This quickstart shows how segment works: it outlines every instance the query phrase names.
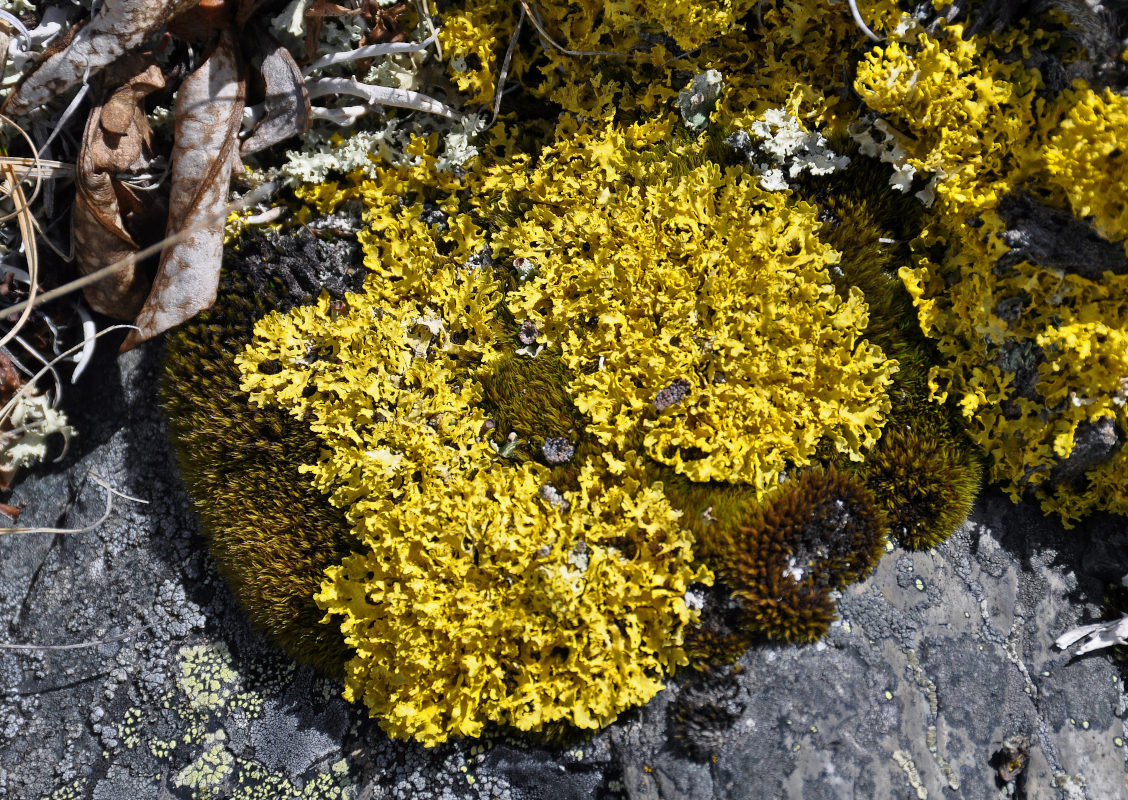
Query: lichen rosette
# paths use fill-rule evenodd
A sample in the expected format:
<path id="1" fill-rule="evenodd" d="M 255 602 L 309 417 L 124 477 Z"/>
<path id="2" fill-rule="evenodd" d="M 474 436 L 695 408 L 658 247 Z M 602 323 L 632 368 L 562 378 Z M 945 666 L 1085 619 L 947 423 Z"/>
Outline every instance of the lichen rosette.
<path id="1" fill-rule="evenodd" d="M 363 237 L 370 273 L 363 292 L 264 317 L 239 361 L 246 391 L 259 404 L 280 406 L 306 423 L 322 444 L 321 459 L 301 467 L 352 523 L 356 552 L 331 569 L 316 600 L 343 632 L 353 655 L 347 666 L 347 695 L 364 701 L 389 733 L 435 745 L 452 735 L 476 736 L 493 723 L 534 731 L 561 722 L 581 728 L 600 727 L 661 689 L 662 677 L 687 661 L 682 644 L 699 614 L 686 600 L 691 584 L 712 581 L 695 556 L 693 531 L 664 492 L 661 471 L 672 469 L 680 480 L 727 482 L 767 495 L 785 467 L 813 463 L 819 447 L 856 459 L 879 435 L 894 365 L 863 337 L 868 311 L 859 291 L 838 295 L 827 274 L 839 255 L 820 241 L 814 208 L 765 192 L 748 172 L 707 163 L 671 174 L 672 155 L 655 158 L 654 142 L 670 136 L 673 118 L 628 131 L 565 122 L 523 182 L 488 166 L 461 179 L 472 194 L 430 175 L 425 147 L 416 165 L 393 168 L 354 189 L 374 215 Z M 517 359 L 545 359 L 546 370 L 524 371 L 551 389 L 528 396 L 509 387 Z M 474 209 L 488 203 L 493 211 L 521 208 L 486 231 Z M 569 438 L 575 453 L 562 461 L 531 445 Z M 443 225 L 423 221 L 424 201 L 444 208 Z M 511 420 L 523 430 L 500 430 L 495 420 Z M 487 238 L 495 257 L 487 261 L 479 248 Z"/>

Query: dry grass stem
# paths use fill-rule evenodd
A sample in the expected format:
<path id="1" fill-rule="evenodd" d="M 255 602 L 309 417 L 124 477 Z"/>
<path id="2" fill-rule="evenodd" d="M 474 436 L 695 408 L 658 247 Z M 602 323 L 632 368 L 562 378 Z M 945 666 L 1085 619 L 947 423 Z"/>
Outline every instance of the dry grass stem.
<path id="1" fill-rule="evenodd" d="M 95 521 L 81 528 L 25 527 L 0 527 L 0 535 L 29 533 L 72 534 L 86 533 L 94 530 L 107 520 L 112 512 L 113 498 L 116 496 L 129 501 L 147 504 L 149 501 L 127 495 L 113 488 L 105 480 L 92 473 L 88 477 L 107 491 L 106 508 L 102 515 Z"/>
<path id="2" fill-rule="evenodd" d="M 64 351 L 52 359 L 26 382 L 0 410 L 0 426 L 9 418 L 17 403 L 34 389 L 37 381 L 41 378 L 57 364 L 64 359 L 73 354 L 82 351 L 87 345 L 86 340 Z M 94 339 L 115 330 L 124 329 L 136 330 L 136 326 L 124 324 L 110 326 L 96 333 Z"/>
<path id="3" fill-rule="evenodd" d="M 135 262 L 159 253 L 166 247 L 180 242 L 196 232 L 225 219 L 229 214 L 257 204 L 277 191 L 279 184 L 275 182 L 268 182 L 236 201 L 229 203 L 221 210 L 202 219 L 197 223 L 181 231 L 114 263 L 48 291 L 40 293 L 33 303 L 30 299 L 4 309 L 9 314 L 22 312 L 25 307 L 42 304 L 69 294 Z"/>
<path id="4" fill-rule="evenodd" d="M 522 2 L 516 25 L 501 66 L 497 81 L 490 122 L 485 128 L 491 127 L 498 117 L 502 100 L 504 87 L 520 31 L 526 15 L 526 8 Z"/>

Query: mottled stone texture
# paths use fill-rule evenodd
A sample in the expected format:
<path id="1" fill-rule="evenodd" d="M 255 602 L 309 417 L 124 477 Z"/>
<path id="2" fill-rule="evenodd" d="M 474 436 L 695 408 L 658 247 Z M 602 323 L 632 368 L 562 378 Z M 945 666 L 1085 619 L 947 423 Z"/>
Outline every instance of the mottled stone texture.
<path id="1" fill-rule="evenodd" d="M 557 798 L 749 798 L 1000 798 L 1007 795 L 989 762 L 1007 736 L 1030 738 L 1029 764 L 1015 787 L 1020 798 L 1128 798 L 1125 786 L 1125 695 L 1117 671 L 1101 653 L 1075 660 L 1050 649 L 1056 635 L 1095 617 L 1105 582 L 1128 572 L 1128 527 L 1122 519 L 1099 518 L 1071 532 L 1043 519 L 1035 510 L 989 494 L 957 536 L 933 553 L 890 552 L 869 580 L 849 590 L 841 602 L 842 618 L 823 643 L 802 647 L 756 646 L 737 670 L 708 677 L 682 674 L 654 701 L 592 739 L 551 748 L 507 740 L 451 744 L 432 751 L 389 740 L 339 697 L 339 685 L 288 663 L 247 627 L 207 556 L 167 446 L 155 399 L 157 348 L 149 345 L 114 362 L 111 343 L 89 378 L 70 392 L 68 405 L 81 437 L 61 465 L 25 480 L 12 499 L 26 507 L 20 523 L 80 527 L 102 514 L 105 499 L 91 472 L 149 505 L 116 500 L 108 520 L 95 531 L 73 535 L 27 534 L 0 537 L 0 642 L 69 645 L 149 626 L 130 638 L 94 647 L 48 651 L 0 650 L 0 797 L 175 798 L 202 797 Z M 703 716 L 687 725 L 686 710 L 701 707 Z"/>

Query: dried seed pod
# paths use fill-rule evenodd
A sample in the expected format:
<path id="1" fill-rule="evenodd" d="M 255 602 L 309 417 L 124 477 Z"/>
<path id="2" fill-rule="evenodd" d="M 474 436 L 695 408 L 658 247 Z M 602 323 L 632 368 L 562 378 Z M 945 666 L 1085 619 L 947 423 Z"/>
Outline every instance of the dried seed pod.
<path id="1" fill-rule="evenodd" d="M 139 330 L 132 332 L 121 348 L 127 350 L 211 307 L 215 300 L 222 258 L 224 215 L 231 173 L 237 154 L 237 135 L 241 122 L 245 93 L 238 48 L 231 30 L 223 31 L 209 57 L 180 85 L 176 107 L 176 133 L 172 161 L 171 193 L 167 235 L 184 237 L 164 250 L 151 292 L 136 321 Z"/>

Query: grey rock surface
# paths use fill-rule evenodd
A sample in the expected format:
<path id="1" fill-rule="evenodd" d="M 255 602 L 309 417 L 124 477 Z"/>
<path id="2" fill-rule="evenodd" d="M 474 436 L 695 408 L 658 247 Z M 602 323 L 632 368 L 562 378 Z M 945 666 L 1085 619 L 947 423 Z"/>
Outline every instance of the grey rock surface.
<path id="1" fill-rule="evenodd" d="M 681 673 L 654 701 L 592 738 L 554 748 L 500 738 L 451 744 L 432 750 L 388 740 L 360 711 L 341 700 L 338 684 L 290 663 L 250 630 L 210 561 L 169 451 L 155 398 L 159 348 L 149 346 L 115 361 L 105 354 L 88 380 L 71 391 L 68 407 L 81 436 L 63 463 L 24 479 L 11 500 L 25 507 L 20 524 L 83 528 L 102 514 L 107 499 L 95 476 L 147 504 L 116 498 L 105 522 L 84 534 L 29 533 L 0 537 L 0 643 L 57 647 L 103 640 L 104 644 L 67 649 L 0 649 L 0 796 L 11 798 L 414 798 L 632 798 L 755 798 L 1002 798 L 1009 795 L 990 762 L 1006 738 L 1021 734 L 1030 740 L 1028 765 L 1010 788 L 1018 798 L 1125 799 L 1125 693 L 1117 668 L 1104 653 L 1074 659 L 1050 647 L 1063 630 L 1096 618 L 1105 584 L 1128 572 L 1128 523 L 1103 516 L 1068 532 L 1033 509 L 988 494 L 959 534 L 932 553 L 889 552 L 870 579 L 844 593 L 840 619 L 824 642 L 805 647 L 756 646 L 736 670 L 709 676 Z"/>

